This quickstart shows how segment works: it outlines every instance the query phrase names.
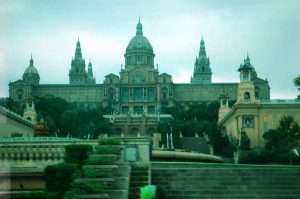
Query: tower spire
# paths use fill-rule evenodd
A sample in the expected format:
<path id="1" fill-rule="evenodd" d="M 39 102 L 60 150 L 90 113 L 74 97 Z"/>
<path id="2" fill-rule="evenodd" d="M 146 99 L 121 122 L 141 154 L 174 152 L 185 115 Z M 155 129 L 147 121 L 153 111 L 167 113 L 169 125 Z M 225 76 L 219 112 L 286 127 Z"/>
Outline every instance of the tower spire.
<path id="1" fill-rule="evenodd" d="M 140 21 L 140 16 L 139 19 L 136 29 L 136 35 L 143 35 L 143 33 L 142 28 L 143 30 L 142 25 Z"/>
<path id="2" fill-rule="evenodd" d="M 32 53 L 31 52 L 30 65 L 31 66 L 33 66 L 34 61 L 33 63 Z"/>
<path id="3" fill-rule="evenodd" d="M 76 59 L 81 58 L 82 59 L 81 45 L 80 44 L 79 37 L 78 35 L 78 40 L 76 46 L 75 56 L 74 59 L 75 59 L 78 58 Z"/>
<path id="4" fill-rule="evenodd" d="M 209 58 L 206 54 L 205 44 L 203 39 L 203 35 L 201 35 L 201 37 L 199 53 L 198 58 L 196 55 L 196 61 L 195 59 L 193 78 L 192 76 L 191 81 L 192 83 L 203 84 L 210 84 L 211 82 L 211 78 L 212 74 L 210 66 L 210 62 Z"/>
<path id="5" fill-rule="evenodd" d="M 206 59 L 206 54 L 205 43 L 203 39 L 203 34 L 202 36 L 200 44 L 199 57 L 200 58 L 201 57 L 205 57 Z"/>
<path id="6" fill-rule="evenodd" d="M 246 62 L 244 63 L 250 65 L 250 59 L 248 54 L 248 50 L 247 52 L 247 56 L 244 62 Z"/>

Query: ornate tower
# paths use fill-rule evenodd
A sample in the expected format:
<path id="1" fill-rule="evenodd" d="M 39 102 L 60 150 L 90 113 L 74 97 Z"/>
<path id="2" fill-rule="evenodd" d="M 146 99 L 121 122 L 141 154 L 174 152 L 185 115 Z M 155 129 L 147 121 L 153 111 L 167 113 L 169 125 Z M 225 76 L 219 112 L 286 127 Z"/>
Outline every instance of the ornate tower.
<path id="1" fill-rule="evenodd" d="M 229 97 L 227 93 L 226 95 L 224 91 L 220 96 L 219 98 L 220 102 L 220 106 L 218 114 L 218 122 L 220 122 L 227 114 L 228 113 L 229 113 L 231 109 L 230 108 L 228 105 L 228 103 Z"/>
<path id="2" fill-rule="evenodd" d="M 211 84 L 212 80 L 211 82 L 212 70 L 211 72 L 209 57 L 206 55 L 205 44 L 202 37 L 200 44 L 199 57 L 196 57 L 196 61 L 195 61 L 193 77 L 191 79 L 191 83 L 198 84 Z"/>
<path id="3" fill-rule="evenodd" d="M 93 75 L 92 67 L 91 60 L 90 61 L 88 65 L 87 79 L 87 83 L 90 84 L 95 84 L 96 82 L 96 81 Z"/>
<path id="4" fill-rule="evenodd" d="M 24 81 L 32 85 L 38 85 L 39 83 L 40 78 L 39 74 L 37 70 L 34 66 L 34 64 L 33 59 L 31 54 L 30 63 L 30 65 L 26 68 L 23 74 L 23 77 L 22 77 Z"/>
<path id="5" fill-rule="evenodd" d="M 73 60 L 72 58 L 71 64 L 71 68 L 69 71 L 69 83 L 72 84 L 85 84 L 87 81 L 87 75 L 85 69 L 85 61 L 82 57 L 81 46 L 80 47 L 79 37 L 76 46 L 75 56 Z"/>
<path id="6" fill-rule="evenodd" d="M 253 66 L 251 65 L 249 57 L 247 53 L 247 57 L 248 58 L 244 59 L 244 63 L 239 66 L 241 67 L 237 70 L 240 72 L 240 82 L 238 86 L 238 88 L 237 104 L 244 103 L 252 103 L 256 102 L 255 94 L 254 89 L 253 79 L 252 75 L 255 75 L 256 73 Z"/>
<path id="7" fill-rule="evenodd" d="M 33 100 L 28 100 L 26 103 L 26 107 L 24 111 L 23 116 L 26 120 L 30 121 L 31 123 L 36 125 L 37 123 L 37 113 L 35 109 L 35 106 Z"/>

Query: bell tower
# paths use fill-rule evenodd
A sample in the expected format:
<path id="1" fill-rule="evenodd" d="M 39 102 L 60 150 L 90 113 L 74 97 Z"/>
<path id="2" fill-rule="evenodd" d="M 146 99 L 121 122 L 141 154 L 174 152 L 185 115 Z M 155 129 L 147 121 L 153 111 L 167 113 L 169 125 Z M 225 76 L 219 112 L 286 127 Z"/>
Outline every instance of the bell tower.
<path id="1" fill-rule="evenodd" d="M 255 93 L 255 88 L 251 77 L 254 73 L 254 67 L 251 65 L 249 55 L 248 57 L 248 53 L 246 59 L 244 59 L 244 63 L 240 65 L 239 69 L 238 70 L 240 73 L 240 82 L 238 86 L 238 90 L 237 95 L 238 93 L 236 105 L 237 104 L 248 103 L 254 103 L 256 102 Z"/>
<path id="2" fill-rule="evenodd" d="M 37 123 L 37 113 L 35 109 L 35 106 L 33 100 L 28 100 L 26 103 L 26 107 L 24 111 L 23 116 L 26 120 L 30 121 L 31 123 L 36 125 Z"/>

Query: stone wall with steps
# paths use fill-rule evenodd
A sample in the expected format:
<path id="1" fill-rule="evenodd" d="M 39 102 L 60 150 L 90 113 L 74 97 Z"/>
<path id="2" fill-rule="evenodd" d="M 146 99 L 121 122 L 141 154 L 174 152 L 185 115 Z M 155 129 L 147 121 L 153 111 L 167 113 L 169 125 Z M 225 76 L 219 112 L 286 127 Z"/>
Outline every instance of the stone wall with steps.
<path id="1" fill-rule="evenodd" d="M 207 198 L 226 199 L 238 198 L 261 199 L 280 198 L 284 199 L 289 198 L 300 198 L 300 167 L 269 168 L 265 168 L 259 167 L 261 168 L 152 168 L 152 184 L 159 185 L 166 191 L 166 199 L 203 199 Z"/>
<path id="2" fill-rule="evenodd" d="M 138 166 L 132 165 L 131 168 L 130 184 L 129 193 L 129 199 L 135 199 L 135 192 L 137 188 L 142 187 L 149 184 L 149 167 L 147 166 Z"/>

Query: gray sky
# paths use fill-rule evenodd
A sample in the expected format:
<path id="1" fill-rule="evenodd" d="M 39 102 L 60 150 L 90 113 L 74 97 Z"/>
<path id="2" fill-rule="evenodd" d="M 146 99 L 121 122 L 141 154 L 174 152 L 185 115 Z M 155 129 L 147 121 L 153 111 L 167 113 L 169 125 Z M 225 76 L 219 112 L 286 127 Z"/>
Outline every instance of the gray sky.
<path id="1" fill-rule="evenodd" d="M 32 53 L 35 66 L 38 70 L 41 78 L 40 84 L 68 83 L 68 74 L 72 57 L 74 56 L 76 43 L 79 35 L 83 55 L 88 63 L 91 58 L 97 83 L 102 83 L 105 75 L 112 73 L 119 75 L 120 67 L 124 62 L 124 54 L 128 43 L 135 34 L 136 25 L 140 15 L 144 34 L 148 38 L 154 49 L 155 61 L 159 66 L 160 73 L 166 72 L 172 75 L 174 83 L 188 83 L 192 74 L 195 60 L 199 50 L 201 35 L 203 35 L 213 74 L 213 82 L 238 82 L 239 75 L 237 70 L 248 51 L 252 64 L 260 77 L 269 81 L 271 89 L 271 98 L 295 98 L 299 93 L 292 81 L 300 72 L 300 0 L 271 0 L 243 1 L 235 0 L 225 1 L 217 0 L 211 1 L 189 0 L 126 1 L 94 0 L 61 0 L 42 1 L 38 0 L 0 0 L 0 96 L 8 96 L 8 83 L 22 78 L 23 72 L 29 64 L 30 54 Z"/>

